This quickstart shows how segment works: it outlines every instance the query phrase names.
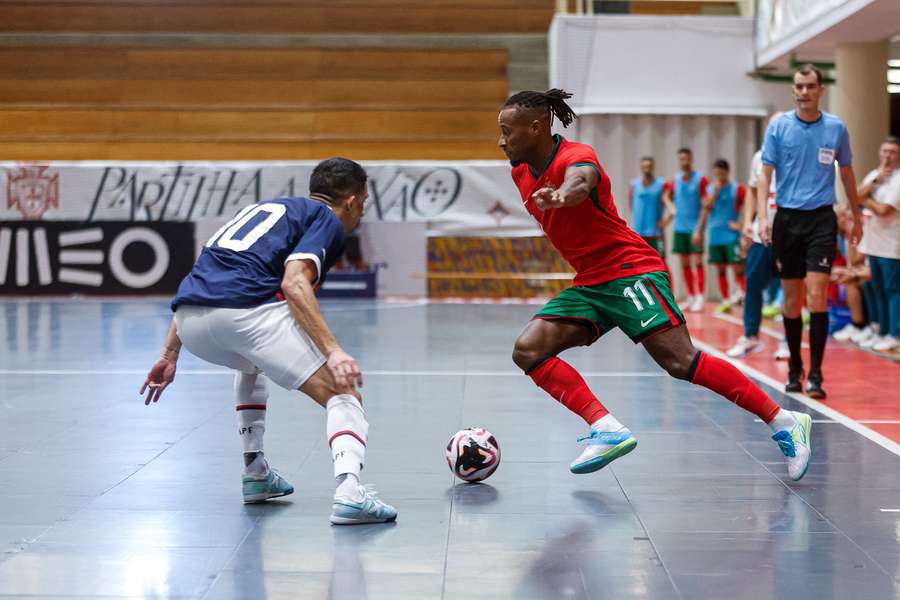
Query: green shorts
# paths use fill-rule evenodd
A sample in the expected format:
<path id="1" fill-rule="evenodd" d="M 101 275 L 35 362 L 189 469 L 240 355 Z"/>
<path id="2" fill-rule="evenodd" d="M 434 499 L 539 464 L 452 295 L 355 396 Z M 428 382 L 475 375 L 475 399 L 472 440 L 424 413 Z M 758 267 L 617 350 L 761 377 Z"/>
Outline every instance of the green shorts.
<path id="1" fill-rule="evenodd" d="M 577 286 L 566 289 L 546 304 L 534 317 L 542 319 L 569 319 L 583 322 L 593 328 L 595 335 L 590 344 L 613 328 L 618 327 L 637 344 L 652 335 L 683 324 L 685 320 L 674 299 L 671 289 L 668 273 L 658 271 L 640 275 L 616 279 L 592 286 Z"/>
<path id="2" fill-rule="evenodd" d="M 653 249 L 657 251 L 662 258 L 665 258 L 665 250 L 664 241 L 662 237 L 646 237 L 642 236 L 642 239 L 648 243 Z"/>
<path id="3" fill-rule="evenodd" d="M 674 232 L 672 251 L 675 254 L 703 254 L 702 245 L 699 246 L 692 243 L 692 233 Z"/>
<path id="4" fill-rule="evenodd" d="M 739 255 L 739 244 L 736 242 L 731 244 L 711 245 L 708 248 L 708 262 L 711 264 L 732 264 L 740 262 Z"/>

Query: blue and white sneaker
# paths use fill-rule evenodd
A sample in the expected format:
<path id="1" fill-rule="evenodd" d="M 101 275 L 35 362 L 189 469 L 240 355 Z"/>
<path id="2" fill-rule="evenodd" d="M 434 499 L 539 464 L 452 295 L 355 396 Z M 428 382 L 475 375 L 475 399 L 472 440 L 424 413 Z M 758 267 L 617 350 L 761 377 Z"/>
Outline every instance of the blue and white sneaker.
<path id="1" fill-rule="evenodd" d="M 351 499 L 343 497 L 335 497 L 333 504 L 333 511 L 329 521 L 335 525 L 346 525 L 391 522 L 396 520 L 398 513 L 396 509 L 377 498 L 377 493 L 371 485 L 369 486 L 359 486 L 359 490 L 362 497 L 361 501 L 357 502 Z"/>
<path id="2" fill-rule="evenodd" d="M 273 469 L 269 469 L 266 475 L 261 476 L 251 475 L 243 475 L 242 479 L 243 499 L 243 503 L 253 503 L 262 502 L 271 498 L 275 498 L 285 496 L 293 493 L 294 489 L 292 485 L 283 478 L 278 472 Z"/>
<path id="3" fill-rule="evenodd" d="M 804 477 L 808 469 L 811 456 L 811 428 L 812 420 L 809 414 L 790 411 L 797 423 L 789 430 L 782 430 L 775 433 L 772 437 L 778 444 L 782 452 L 788 458 L 788 475 L 794 481 L 798 481 Z"/>
<path id="4" fill-rule="evenodd" d="M 577 474 L 584 474 L 594 472 L 601 469 L 614 460 L 631 452 L 637 446 L 637 441 L 628 429 L 616 432 L 601 432 L 592 429 L 589 436 L 578 438 L 577 442 L 586 443 L 586 449 L 570 464 L 570 472 Z"/>

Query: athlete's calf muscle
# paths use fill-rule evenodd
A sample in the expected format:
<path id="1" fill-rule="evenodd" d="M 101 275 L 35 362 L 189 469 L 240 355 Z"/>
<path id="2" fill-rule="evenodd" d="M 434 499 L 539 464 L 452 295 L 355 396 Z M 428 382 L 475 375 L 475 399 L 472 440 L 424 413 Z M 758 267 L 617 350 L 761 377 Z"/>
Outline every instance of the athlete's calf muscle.
<path id="1" fill-rule="evenodd" d="M 320 405 L 324 407 L 331 398 L 342 393 L 338 388 L 330 372 L 326 366 L 322 365 L 304 384 L 300 386 L 299 390 L 308 396 Z M 356 399 L 362 403 L 361 395 L 354 389 L 351 393 Z"/>

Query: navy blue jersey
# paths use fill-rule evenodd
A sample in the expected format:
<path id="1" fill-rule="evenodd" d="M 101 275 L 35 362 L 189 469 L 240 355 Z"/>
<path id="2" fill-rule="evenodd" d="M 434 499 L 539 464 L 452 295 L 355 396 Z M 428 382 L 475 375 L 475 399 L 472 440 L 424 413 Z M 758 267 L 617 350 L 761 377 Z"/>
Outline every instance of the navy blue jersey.
<path id="1" fill-rule="evenodd" d="M 320 283 L 342 253 L 345 235 L 343 225 L 331 209 L 323 203 L 305 198 L 280 198 L 247 206 L 214 234 L 206 244 L 191 271 L 181 283 L 172 304 L 173 311 L 181 304 L 230 308 L 250 308 L 274 301 L 280 290 L 287 261 L 307 259 L 316 264 L 316 283 Z"/>

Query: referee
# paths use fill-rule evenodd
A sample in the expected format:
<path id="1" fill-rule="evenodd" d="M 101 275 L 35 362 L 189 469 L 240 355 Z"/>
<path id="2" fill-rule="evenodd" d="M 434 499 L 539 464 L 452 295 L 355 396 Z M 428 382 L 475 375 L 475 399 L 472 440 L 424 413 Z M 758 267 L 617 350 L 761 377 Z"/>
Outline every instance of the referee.
<path id="1" fill-rule="evenodd" d="M 783 319 L 786 339 L 790 352 L 789 374 L 785 392 L 802 392 L 803 364 L 801 354 L 802 323 L 801 310 L 805 296 L 811 315 L 809 340 L 810 350 L 810 368 L 807 380 L 807 394 L 816 400 L 825 398 L 821 368 L 828 332 L 827 289 L 836 252 L 837 222 L 833 207 L 835 200 L 835 160 L 855 218 L 850 243 L 856 246 L 862 237 L 861 217 L 852 163 L 849 135 L 844 123 L 836 116 L 819 110 L 819 103 L 824 91 L 821 71 L 807 63 L 793 74 L 793 93 L 797 109 L 784 114 L 769 125 L 766 131 L 762 157 L 763 167 L 758 180 L 757 198 L 761 240 L 765 245 L 772 241 L 774 259 L 782 281 L 784 292 Z M 777 211 L 772 224 L 768 222 L 765 204 L 773 171 L 777 174 L 776 193 Z"/>

